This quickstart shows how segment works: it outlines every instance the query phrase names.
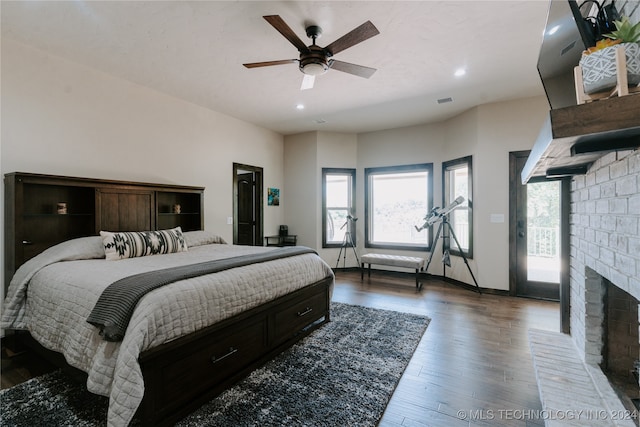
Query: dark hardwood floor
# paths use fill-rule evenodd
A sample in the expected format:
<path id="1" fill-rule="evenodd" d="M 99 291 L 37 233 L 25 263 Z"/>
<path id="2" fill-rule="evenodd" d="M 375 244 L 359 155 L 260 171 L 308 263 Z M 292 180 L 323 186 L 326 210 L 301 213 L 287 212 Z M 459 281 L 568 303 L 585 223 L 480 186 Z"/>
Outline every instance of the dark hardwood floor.
<path id="1" fill-rule="evenodd" d="M 541 408 L 526 332 L 531 328 L 559 331 L 559 303 L 479 293 L 435 279 L 427 279 L 421 292 L 416 291 L 413 274 L 385 274 L 375 271 L 361 283 L 359 271 L 337 271 L 333 301 L 384 309 L 428 315 L 432 320 L 393 396 L 380 423 L 380 427 L 413 426 L 542 426 L 545 422 L 536 414 Z M 6 388 L 53 369 L 38 358 L 28 353 L 10 357 L 3 350 L 1 380 L 1 387 Z"/>
<path id="2" fill-rule="evenodd" d="M 416 291 L 412 274 L 404 276 L 376 273 L 360 282 L 359 272 L 339 272 L 335 275 L 337 282 L 333 296 L 334 301 L 426 315 L 430 317 L 431 321 L 380 422 L 380 427 L 411 426 L 522 426 L 545 425 L 537 413 L 541 408 L 527 336 L 527 331 L 531 328 L 559 331 L 560 315 L 559 303 L 498 295 L 482 294 L 435 279 L 425 281 L 421 292 Z"/>

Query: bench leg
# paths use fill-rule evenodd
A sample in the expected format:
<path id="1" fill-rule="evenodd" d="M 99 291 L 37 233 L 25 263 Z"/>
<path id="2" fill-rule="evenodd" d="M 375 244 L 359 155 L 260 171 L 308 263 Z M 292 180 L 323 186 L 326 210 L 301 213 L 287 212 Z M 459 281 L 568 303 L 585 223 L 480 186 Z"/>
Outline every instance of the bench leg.
<path id="1" fill-rule="evenodd" d="M 363 263 L 361 263 L 361 268 L 360 266 L 361 272 L 361 281 L 363 281 L 364 269 L 365 264 Z"/>
<path id="2" fill-rule="evenodd" d="M 415 270 L 416 280 L 416 288 L 420 291 L 422 288 L 422 284 L 419 280 L 419 269 L 417 269 Z"/>
<path id="3" fill-rule="evenodd" d="M 371 263 L 369 263 L 368 266 L 368 276 L 370 279 L 371 273 Z"/>

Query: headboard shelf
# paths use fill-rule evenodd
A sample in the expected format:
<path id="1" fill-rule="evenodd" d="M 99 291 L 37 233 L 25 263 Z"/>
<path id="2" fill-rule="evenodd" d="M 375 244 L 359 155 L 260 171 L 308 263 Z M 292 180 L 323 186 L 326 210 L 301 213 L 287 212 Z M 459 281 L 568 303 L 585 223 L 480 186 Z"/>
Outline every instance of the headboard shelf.
<path id="1" fill-rule="evenodd" d="M 25 262 L 49 247 L 69 239 L 100 234 L 100 230 L 117 231 L 137 231 L 173 228 L 179 226 L 185 231 L 202 230 L 204 225 L 203 210 L 204 187 L 200 187 L 97 179 L 15 172 L 5 174 L 5 291 L 16 269 Z"/>

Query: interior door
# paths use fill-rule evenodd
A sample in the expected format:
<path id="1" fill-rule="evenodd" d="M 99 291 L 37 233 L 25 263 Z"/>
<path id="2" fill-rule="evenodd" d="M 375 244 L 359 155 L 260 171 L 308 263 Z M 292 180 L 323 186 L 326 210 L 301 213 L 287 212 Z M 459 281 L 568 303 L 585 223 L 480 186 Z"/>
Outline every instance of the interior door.
<path id="1" fill-rule="evenodd" d="M 255 227 L 256 223 L 254 202 L 255 182 L 253 173 L 239 173 L 237 177 L 237 242 L 234 244 L 243 245 L 255 245 Z"/>
<path id="2" fill-rule="evenodd" d="M 544 178 L 532 179 L 525 185 L 521 184 L 520 174 L 528 156 L 528 152 L 512 153 L 512 169 L 510 201 L 511 208 L 510 223 L 510 290 L 513 295 L 560 301 L 561 289 L 568 281 L 568 199 L 569 181 L 565 179 L 550 179 Z"/>
<path id="3" fill-rule="evenodd" d="M 234 164 L 234 175 L 233 179 L 234 185 L 234 244 L 243 245 L 261 246 L 263 242 L 262 231 L 262 168 L 245 165 Z"/>

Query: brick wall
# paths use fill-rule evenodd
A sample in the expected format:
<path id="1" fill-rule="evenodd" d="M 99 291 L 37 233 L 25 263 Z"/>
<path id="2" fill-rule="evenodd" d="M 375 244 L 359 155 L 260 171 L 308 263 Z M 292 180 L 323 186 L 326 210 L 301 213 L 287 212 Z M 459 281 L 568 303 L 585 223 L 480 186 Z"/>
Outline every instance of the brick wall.
<path id="1" fill-rule="evenodd" d="M 640 301 L 640 151 L 624 151 L 605 155 L 594 163 L 587 174 L 574 177 L 572 184 L 570 226 L 570 276 L 571 334 L 584 360 L 592 365 L 601 363 L 603 300 L 606 287 L 602 282 L 603 277 Z"/>

